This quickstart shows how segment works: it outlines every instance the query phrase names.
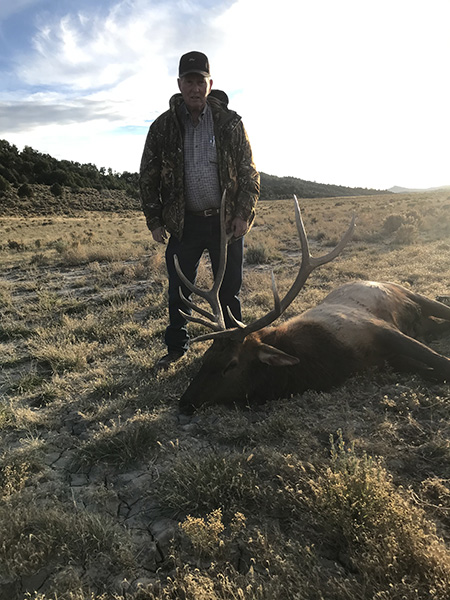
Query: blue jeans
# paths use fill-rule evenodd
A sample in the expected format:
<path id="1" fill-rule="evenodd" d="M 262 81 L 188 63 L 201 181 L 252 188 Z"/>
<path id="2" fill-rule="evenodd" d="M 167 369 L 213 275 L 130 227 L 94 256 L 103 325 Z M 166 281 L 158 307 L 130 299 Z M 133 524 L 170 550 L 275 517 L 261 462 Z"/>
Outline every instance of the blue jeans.
<path id="1" fill-rule="evenodd" d="M 176 271 L 174 263 L 174 255 L 177 255 L 182 272 L 191 282 L 195 282 L 199 263 L 204 250 L 208 250 L 214 275 L 219 265 L 220 249 L 220 216 L 205 217 L 186 214 L 183 237 L 181 241 L 174 236 L 170 237 L 166 250 L 166 263 L 169 281 L 169 325 L 166 330 L 165 341 L 169 351 L 178 351 L 185 352 L 189 345 L 189 337 L 186 326 L 188 321 L 180 314 L 179 309 L 189 314 L 190 310 L 181 299 L 179 293 L 180 286 L 185 296 L 190 299 L 191 293 L 181 281 Z M 239 295 L 242 283 L 243 271 L 243 238 L 228 244 L 227 265 L 223 281 L 219 294 L 219 298 L 227 327 L 234 326 L 228 315 L 227 306 L 237 319 L 241 320 L 241 307 Z"/>

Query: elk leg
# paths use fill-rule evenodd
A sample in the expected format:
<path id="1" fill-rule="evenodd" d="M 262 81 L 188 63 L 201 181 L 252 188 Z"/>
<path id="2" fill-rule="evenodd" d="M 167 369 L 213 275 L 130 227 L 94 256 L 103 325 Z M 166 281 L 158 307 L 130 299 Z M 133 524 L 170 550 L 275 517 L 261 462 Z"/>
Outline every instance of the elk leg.
<path id="1" fill-rule="evenodd" d="M 423 317 L 436 317 L 450 322 L 450 307 L 436 300 L 431 299 L 416 293 L 408 292 L 408 295 L 412 301 L 419 305 L 421 309 Z"/>
<path id="2" fill-rule="evenodd" d="M 411 372 L 417 372 L 426 377 L 442 381 L 450 381 L 450 359 L 434 351 L 424 344 L 394 329 L 384 329 L 382 343 L 385 348 L 388 362 L 395 368 L 399 368 Z"/>
<path id="3" fill-rule="evenodd" d="M 424 364 L 424 363 L 405 355 L 398 355 L 389 357 L 389 363 L 394 370 L 394 371 L 402 373 L 415 373 L 419 374 L 422 378 L 430 380 L 435 380 L 436 378 L 433 369 Z"/>
<path id="4" fill-rule="evenodd" d="M 422 335 L 427 339 L 433 339 L 442 335 L 450 331 L 450 321 L 443 321 L 437 320 L 433 317 L 429 317 L 424 321 L 423 326 Z"/>

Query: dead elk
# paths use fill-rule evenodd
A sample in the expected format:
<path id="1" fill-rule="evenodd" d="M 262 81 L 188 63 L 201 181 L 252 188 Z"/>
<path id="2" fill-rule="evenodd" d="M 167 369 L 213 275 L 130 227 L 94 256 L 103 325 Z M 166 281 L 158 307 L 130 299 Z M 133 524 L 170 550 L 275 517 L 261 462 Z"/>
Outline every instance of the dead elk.
<path id="1" fill-rule="evenodd" d="M 366 281 L 351 282 L 332 291 L 320 304 L 293 318 L 276 326 L 270 326 L 286 309 L 303 287 L 309 275 L 314 269 L 331 261 L 338 256 L 351 238 L 354 227 L 354 218 L 348 230 L 334 250 L 320 258 L 311 256 L 298 202 L 294 196 L 298 234 L 300 238 L 302 257 L 301 265 L 295 281 L 284 297 L 280 300 L 272 274 L 274 308 L 261 318 L 245 326 L 237 321 L 234 328 L 226 329 L 218 295 L 226 264 L 226 237 L 224 219 L 222 215 L 222 250 L 221 263 L 211 290 L 202 290 L 187 280 L 178 267 L 179 275 L 190 291 L 209 301 L 213 312 L 209 313 L 185 298 L 186 305 L 202 316 L 196 317 L 186 314 L 187 319 L 209 326 L 214 331 L 198 337 L 191 341 L 213 339 L 213 343 L 203 356 L 203 364 L 180 400 L 180 411 L 190 413 L 201 406 L 218 404 L 237 405 L 261 403 L 271 399 L 282 398 L 311 389 L 325 391 L 341 383 L 352 374 L 374 366 L 389 364 L 395 369 L 415 373 L 440 381 L 450 381 L 450 359 L 437 353 L 416 339 L 450 330 L 450 307 L 411 291 L 397 284 Z"/>

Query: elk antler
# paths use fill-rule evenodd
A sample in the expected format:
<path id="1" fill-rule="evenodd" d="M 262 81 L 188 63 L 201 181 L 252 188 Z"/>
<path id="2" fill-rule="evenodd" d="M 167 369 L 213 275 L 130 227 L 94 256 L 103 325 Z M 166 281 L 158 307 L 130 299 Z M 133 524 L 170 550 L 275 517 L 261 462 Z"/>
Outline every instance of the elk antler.
<path id="1" fill-rule="evenodd" d="M 296 278 L 290 289 L 280 301 L 272 271 L 272 287 L 274 298 L 274 308 L 268 313 L 259 319 L 239 330 L 237 337 L 244 339 L 248 334 L 258 330 L 269 325 L 277 319 L 288 307 L 296 297 L 305 284 L 307 279 L 313 270 L 335 259 L 343 250 L 351 238 L 355 227 L 356 216 L 353 215 L 350 225 L 346 232 L 335 248 L 327 254 L 317 257 L 312 256 L 309 249 L 309 245 L 297 198 L 294 194 L 295 209 L 297 230 L 299 235 L 302 254 L 302 259 L 300 268 Z"/>
<path id="2" fill-rule="evenodd" d="M 356 216 L 354 215 L 347 231 L 334 249 L 327 254 L 317 257 L 312 256 L 309 249 L 309 245 L 297 198 L 294 194 L 296 221 L 301 247 L 302 259 L 299 271 L 295 280 L 291 287 L 282 299 L 279 298 L 274 276 L 272 271 L 272 287 L 274 299 L 274 308 L 261 318 L 245 326 L 236 322 L 237 328 L 226 329 L 223 319 L 222 311 L 218 299 L 218 291 L 222 282 L 226 264 L 226 249 L 227 241 L 224 220 L 224 208 L 221 212 L 221 266 L 223 270 L 220 274 L 220 266 L 217 278 L 211 291 L 207 292 L 200 290 L 188 282 L 177 266 L 177 271 L 185 284 L 194 292 L 208 300 L 213 308 L 214 316 L 210 314 L 191 303 L 182 296 L 187 305 L 214 322 L 210 322 L 184 315 L 191 320 L 208 326 L 214 329 L 214 332 L 199 336 L 191 341 L 198 341 L 221 337 L 230 337 L 238 340 L 242 340 L 251 333 L 271 324 L 288 308 L 305 284 L 307 279 L 313 270 L 335 259 L 343 250 L 351 238 L 355 227 Z M 213 304 L 208 297 L 214 289 L 216 293 Z M 216 316 L 220 310 L 221 322 Z M 222 266 L 222 253 L 224 257 L 224 263 Z M 219 272 L 221 277 L 219 281 Z"/>
<path id="3" fill-rule="evenodd" d="M 210 327 L 216 332 L 226 331 L 226 327 L 219 299 L 219 293 L 223 280 L 225 272 L 227 259 L 227 244 L 232 235 L 226 233 L 225 204 L 226 191 L 224 191 L 222 197 L 220 212 L 220 249 L 219 264 L 212 288 L 209 290 L 203 290 L 188 280 L 181 270 L 179 263 L 178 256 L 174 255 L 174 261 L 176 270 L 180 278 L 187 288 L 192 292 L 208 301 L 213 311 L 212 314 L 198 306 L 185 297 L 180 286 L 179 293 L 184 303 L 190 308 L 209 320 L 198 317 L 194 317 L 189 314 L 180 311 L 183 316 L 189 321 L 194 322 Z M 239 323 L 233 317 L 237 324 Z"/>

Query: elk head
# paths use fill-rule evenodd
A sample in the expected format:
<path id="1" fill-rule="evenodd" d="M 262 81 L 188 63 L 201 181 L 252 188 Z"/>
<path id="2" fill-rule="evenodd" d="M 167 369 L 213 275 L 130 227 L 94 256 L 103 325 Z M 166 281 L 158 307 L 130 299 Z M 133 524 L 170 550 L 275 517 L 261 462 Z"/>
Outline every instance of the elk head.
<path id="1" fill-rule="evenodd" d="M 272 271 L 272 288 L 274 299 L 274 308 L 260 318 L 247 325 L 236 320 L 228 309 L 228 314 L 236 326 L 227 330 L 219 300 L 219 291 L 225 274 L 228 239 L 225 222 L 225 193 L 223 195 L 221 213 L 221 250 L 219 267 L 212 288 L 208 290 L 202 290 L 186 278 L 180 269 L 177 257 L 175 257 L 175 265 L 179 276 L 190 291 L 207 300 L 212 309 L 211 313 L 196 305 L 180 293 L 185 304 L 200 316 L 183 313 L 187 320 L 205 325 L 214 331 L 194 338 L 191 342 L 213 339 L 213 343 L 204 355 L 202 367 L 180 399 L 180 410 L 184 413 L 191 413 L 200 406 L 223 403 L 230 405 L 240 405 L 260 399 L 263 401 L 268 399 L 268 387 L 271 369 L 284 368 L 283 380 L 289 388 L 290 369 L 299 363 L 299 358 L 283 348 L 283 325 L 277 328 L 268 328 L 286 309 L 290 305 L 302 288 L 311 272 L 318 267 L 331 261 L 339 255 L 351 238 L 355 223 L 354 216 L 345 235 L 331 252 L 319 257 L 311 257 L 308 241 L 296 195 L 294 199 L 297 229 L 300 240 L 302 260 L 296 279 L 284 297 L 280 299 Z M 283 395 L 283 389 L 277 389 L 278 398 Z"/>

